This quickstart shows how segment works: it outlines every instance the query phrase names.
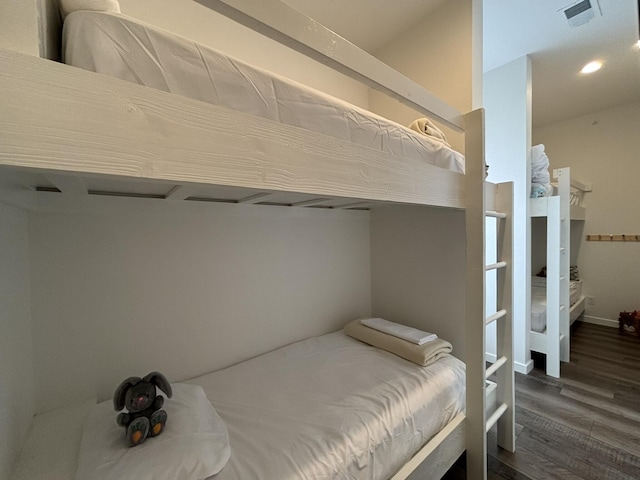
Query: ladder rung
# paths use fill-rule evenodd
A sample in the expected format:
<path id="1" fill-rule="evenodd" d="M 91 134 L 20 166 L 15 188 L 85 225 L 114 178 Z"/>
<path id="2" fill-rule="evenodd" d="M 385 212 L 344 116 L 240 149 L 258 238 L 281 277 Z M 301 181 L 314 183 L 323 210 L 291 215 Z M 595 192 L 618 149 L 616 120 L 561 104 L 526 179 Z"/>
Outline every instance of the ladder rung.
<path id="1" fill-rule="evenodd" d="M 505 403 L 502 403 L 491 416 L 487 419 L 486 426 L 486 432 L 488 432 L 498 420 L 506 411 L 508 407 Z"/>
<path id="2" fill-rule="evenodd" d="M 493 264 L 486 265 L 485 268 L 486 271 L 494 270 L 499 268 L 503 268 L 507 266 L 507 262 L 503 261 L 498 262 Z"/>
<path id="3" fill-rule="evenodd" d="M 489 367 L 486 370 L 485 378 L 488 378 L 507 362 L 507 357 L 503 356 L 501 356 Z"/>
<path id="4" fill-rule="evenodd" d="M 486 211 L 485 213 L 487 217 L 500 218 L 506 218 L 506 213 L 494 211 Z"/>
<path id="5" fill-rule="evenodd" d="M 492 315 L 486 318 L 486 322 L 485 320 L 486 325 L 487 325 L 506 315 L 507 311 L 505 309 L 501 309 Z"/>

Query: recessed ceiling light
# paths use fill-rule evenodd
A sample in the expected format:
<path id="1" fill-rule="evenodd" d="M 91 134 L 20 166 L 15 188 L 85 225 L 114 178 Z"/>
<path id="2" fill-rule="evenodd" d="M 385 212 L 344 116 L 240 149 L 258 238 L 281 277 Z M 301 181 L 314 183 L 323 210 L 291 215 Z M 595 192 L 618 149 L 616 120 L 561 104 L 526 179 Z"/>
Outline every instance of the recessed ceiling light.
<path id="1" fill-rule="evenodd" d="M 581 73 L 588 74 L 588 73 L 592 73 L 599 70 L 602 66 L 602 62 L 600 61 L 592 61 L 587 64 L 582 68 Z"/>

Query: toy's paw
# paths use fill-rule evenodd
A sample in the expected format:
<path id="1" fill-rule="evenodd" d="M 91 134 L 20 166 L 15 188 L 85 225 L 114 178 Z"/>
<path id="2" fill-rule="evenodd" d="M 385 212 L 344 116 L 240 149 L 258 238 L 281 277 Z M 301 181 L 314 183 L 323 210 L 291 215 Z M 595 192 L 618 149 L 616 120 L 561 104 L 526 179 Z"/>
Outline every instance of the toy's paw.
<path id="1" fill-rule="evenodd" d="M 145 417 L 139 417 L 132 421 L 132 423 L 128 426 L 127 431 L 126 437 L 128 446 L 131 447 L 138 445 L 143 442 L 147 437 L 149 433 L 150 429 L 150 424 L 149 420 Z"/>
<path id="2" fill-rule="evenodd" d="M 164 429 L 166 423 L 167 417 L 167 413 L 163 410 L 158 410 L 151 416 L 150 421 L 150 427 L 149 436 L 156 436 L 160 434 Z"/>

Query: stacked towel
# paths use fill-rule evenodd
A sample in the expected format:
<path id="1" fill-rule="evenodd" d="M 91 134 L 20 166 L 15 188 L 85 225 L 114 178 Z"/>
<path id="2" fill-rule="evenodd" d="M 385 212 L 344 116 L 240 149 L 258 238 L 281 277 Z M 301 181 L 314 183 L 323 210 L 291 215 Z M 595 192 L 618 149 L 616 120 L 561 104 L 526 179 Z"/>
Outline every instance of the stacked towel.
<path id="1" fill-rule="evenodd" d="M 380 318 L 369 318 L 360 320 L 362 324 L 377 330 L 394 336 L 418 345 L 422 345 L 427 342 L 433 341 L 437 339 L 437 335 L 429 332 L 425 332 L 414 328 L 403 325 Z"/>
<path id="2" fill-rule="evenodd" d="M 553 188 L 550 182 L 549 167 L 549 160 L 545 152 L 545 148 L 542 143 L 531 148 L 531 198 L 535 198 L 549 196 L 553 193 Z"/>
<path id="3" fill-rule="evenodd" d="M 420 118 L 413 121 L 408 127 L 413 130 L 423 134 L 437 141 L 442 143 L 448 147 L 450 147 L 445 134 L 432 122 L 426 118 Z"/>
<path id="4" fill-rule="evenodd" d="M 448 342 L 442 339 L 438 338 L 420 345 L 380 331 L 362 324 L 360 320 L 354 320 L 346 325 L 344 329 L 345 334 L 363 342 L 387 351 L 422 366 L 426 366 L 431 364 L 452 352 L 452 345 Z"/>

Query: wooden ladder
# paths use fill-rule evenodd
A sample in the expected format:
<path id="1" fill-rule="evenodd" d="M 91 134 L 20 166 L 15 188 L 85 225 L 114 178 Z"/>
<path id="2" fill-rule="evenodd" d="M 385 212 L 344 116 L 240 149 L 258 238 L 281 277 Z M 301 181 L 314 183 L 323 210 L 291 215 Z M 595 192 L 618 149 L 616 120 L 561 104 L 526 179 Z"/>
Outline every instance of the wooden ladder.
<path id="1" fill-rule="evenodd" d="M 496 322 L 496 361 L 485 370 L 485 378 L 490 385 L 489 377 L 496 375 L 495 388 L 491 388 L 487 395 L 486 409 L 488 417 L 485 425 L 486 433 L 497 423 L 498 435 L 498 445 L 512 452 L 515 450 L 515 396 L 513 350 L 513 324 L 512 313 L 513 283 L 512 267 L 513 251 L 513 223 L 512 219 L 513 199 L 513 183 L 499 183 L 496 187 L 496 211 L 487 211 L 485 216 L 496 218 L 497 238 L 496 248 L 498 261 L 485 267 L 485 271 L 497 271 L 497 304 L 496 313 L 486 316 L 486 325 Z"/>
<path id="2" fill-rule="evenodd" d="M 487 212 L 484 152 L 484 112 L 481 108 L 465 115 L 466 199 L 466 232 L 467 246 L 466 269 L 466 305 L 465 358 L 467 373 L 467 397 L 466 445 L 467 479 L 480 480 L 487 478 L 487 433 L 496 423 L 498 431 L 498 445 L 510 451 L 515 451 L 515 430 L 512 301 L 513 282 L 512 269 L 513 245 L 513 187 L 512 182 L 497 184 L 495 211 Z M 486 217 L 496 217 L 497 231 L 497 262 L 488 266 L 486 262 Z M 495 270 L 497 275 L 497 312 L 487 317 L 486 298 L 486 271 Z M 497 361 L 486 369 L 486 326 L 496 321 L 497 339 Z M 486 381 L 495 373 L 496 383 Z"/>

